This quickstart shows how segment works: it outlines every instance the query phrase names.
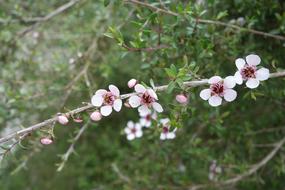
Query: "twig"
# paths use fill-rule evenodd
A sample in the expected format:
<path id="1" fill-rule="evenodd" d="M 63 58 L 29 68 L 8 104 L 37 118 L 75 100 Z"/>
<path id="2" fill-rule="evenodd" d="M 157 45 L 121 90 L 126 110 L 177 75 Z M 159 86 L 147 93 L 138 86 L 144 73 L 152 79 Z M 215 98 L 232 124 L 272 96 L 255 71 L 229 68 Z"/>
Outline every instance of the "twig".
<path id="1" fill-rule="evenodd" d="M 252 33 L 257 35 L 261 35 L 261 36 L 274 38 L 280 40 L 285 40 L 285 37 L 280 35 L 276 35 L 248 28 L 242 27 L 236 25 L 223 22 L 219 21 L 203 19 L 196 18 L 197 22 L 200 23 L 217 25 L 229 27 L 237 30 L 233 30 L 235 31 L 244 31 Z M 125 0 L 126 3 L 130 3 L 142 6 L 161 13 L 173 16 L 179 16 L 179 14 L 169 10 L 167 10 L 153 6 L 147 3 L 136 0 Z"/>
<path id="2" fill-rule="evenodd" d="M 140 51 L 150 52 L 162 49 L 170 48 L 170 46 L 166 45 L 159 45 L 154 47 L 138 48 L 130 47 L 125 44 L 122 44 L 122 48 L 123 47 L 129 51 L 134 52 L 142 52 Z"/>
<path id="3" fill-rule="evenodd" d="M 131 182 L 130 178 L 121 173 L 117 165 L 115 164 L 117 163 L 112 163 L 111 166 L 113 170 L 119 177 L 122 181 L 129 183 Z"/>
<path id="4" fill-rule="evenodd" d="M 266 128 L 256 131 L 246 133 L 245 136 L 255 135 L 259 134 L 268 133 L 272 132 L 281 131 L 285 130 L 285 127 L 276 127 L 272 128 Z"/>
<path id="5" fill-rule="evenodd" d="M 4 137 L 0 138 L 0 143 L 2 143 L 21 135 L 28 133 L 30 133 L 45 126 L 57 121 L 57 117 L 54 117 L 37 124 L 36 124 L 21 130 L 15 132 L 8 135 Z M 185 82 L 182 84 L 186 87 L 192 87 L 201 86 L 207 84 L 208 80 L 209 79 L 201 79 L 203 80 L 189 81 Z M 89 103 L 88 104 L 88 105 L 75 109 L 66 113 L 65 113 L 68 117 L 72 115 L 86 111 L 86 110 L 94 108 L 94 106 Z M 285 71 L 281 71 L 279 72 L 270 74 L 270 78 L 281 77 L 285 76 Z M 168 85 L 161 85 L 163 86 L 158 86 L 153 89 L 156 91 L 164 91 L 167 89 Z M 124 94 L 119 97 L 122 99 L 126 99 L 135 94 L 137 93 L 127 93 L 129 94 Z"/>

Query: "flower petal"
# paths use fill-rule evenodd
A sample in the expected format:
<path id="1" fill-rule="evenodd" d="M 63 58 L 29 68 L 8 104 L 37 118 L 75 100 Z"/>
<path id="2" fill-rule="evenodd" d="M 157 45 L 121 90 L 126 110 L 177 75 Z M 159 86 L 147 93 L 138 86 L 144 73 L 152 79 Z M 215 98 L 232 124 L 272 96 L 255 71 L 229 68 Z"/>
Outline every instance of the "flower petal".
<path id="1" fill-rule="evenodd" d="M 236 83 L 240 85 L 243 83 L 243 79 L 242 76 L 239 71 L 237 71 L 234 76 L 235 80 Z"/>
<path id="2" fill-rule="evenodd" d="M 246 62 L 250 65 L 256 65 L 260 64 L 261 60 L 259 56 L 254 54 L 249 54 L 251 55 L 246 56 Z"/>
<path id="3" fill-rule="evenodd" d="M 226 93 L 224 95 L 224 99 L 228 102 L 230 102 L 236 99 L 237 95 L 237 92 L 235 90 L 231 89 L 227 89 L 223 92 Z"/>
<path id="4" fill-rule="evenodd" d="M 266 68 L 262 68 L 256 71 L 256 79 L 260 80 L 261 81 L 267 80 L 269 78 L 270 74 L 268 69 Z"/>
<path id="5" fill-rule="evenodd" d="M 165 133 L 161 133 L 160 136 L 160 140 L 165 140 L 166 138 L 166 134 Z"/>
<path id="6" fill-rule="evenodd" d="M 137 130 L 135 134 L 136 138 L 138 138 L 142 137 L 143 133 L 142 130 Z"/>
<path id="7" fill-rule="evenodd" d="M 226 88 L 234 88 L 236 84 L 235 78 L 232 76 L 227 76 L 224 80 L 224 84 Z"/>
<path id="8" fill-rule="evenodd" d="M 133 128 L 134 126 L 134 122 L 132 121 L 128 121 L 127 126 L 129 128 Z"/>
<path id="9" fill-rule="evenodd" d="M 211 106 L 216 107 L 220 105 L 221 105 L 222 101 L 222 98 L 218 96 L 211 96 L 208 101 L 209 101 L 209 103 Z"/>
<path id="10" fill-rule="evenodd" d="M 208 81 L 209 84 L 212 84 L 220 82 L 222 79 L 220 76 L 215 76 L 211 77 Z"/>
<path id="11" fill-rule="evenodd" d="M 143 105 L 139 107 L 138 110 L 141 114 L 145 114 L 149 112 L 150 111 L 148 107 L 145 105 Z"/>
<path id="12" fill-rule="evenodd" d="M 239 71 L 240 70 L 244 67 L 244 66 L 246 63 L 244 59 L 240 58 L 239 58 L 235 60 L 235 64 Z"/>
<path id="13" fill-rule="evenodd" d="M 169 139 L 174 139 L 176 136 L 174 132 L 170 132 L 166 134 L 166 138 Z"/>
<path id="14" fill-rule="evenodd" d="M 258 82 L 260 81 L 254 78 L 249 78 L 246 83 L 246 86 L 249 88 L 253 89 L 258 87 L 260 82 Z"/>
<path id="15" fill-rule="evenodd" d="M 200 97 L 204 100 L 208 100 L 211 96 L 211 90 L 209 89 L 205 89 L 200 92 Z"/>
<path id="16" fill-rule="evenodd" d="M 149 111 L 144 113 L 139 112 L 140 117 L 145 117 L 150 114 L 151 114 L 151 110 L 149 108 Z"/>
<path id="17" fill-rule="evenodd" d="M 112 106 L 108 105 L 101 107 L 100 111 L 103 116 L 109 116 L 111 114 L 112 110 Z"/>
<path id="18" fill-rule="evenodd" d="M 132 133 L 131 133 L 127 135 L 127 139 L 130 141 L 135 139 L 135 135 Z"/>
<path id="19" fill-rule="evenodd" d="M 135 86 L 135 91 L 138 93 L 143 93 L 147 90 L 146 89 L 143 85 L 139 84 L 138 84 L 136 85 Z"/>
<path id="20" fill-rule="evenodd" d="M 100 89 L 96 91 L 95 94 L 96 95 L 101 95 L 102 96 L 106 94 L 107 92 L 108 91 L 104 89 Z"/>
<path id="21" fill-rule="evenodd" d="M 135 108 L 139 106 L 140 104 L 141 106 L 141 98 L 136 95 L 132 96 L 129 98 L 129 103 L 132 108 Z"/>
<path id="22" fill-rule="evenodd" d="M 164 119 L 160 119 L 160 123 L 164 126 L 169 125 L 170 119 L 168 118 L 162 118 Z"/>
<path id="23" fill-rule="evenodd" d="M 129 127 L 125 127 L 124 131 L 126 134 L 130 134 L 131 133 L 131 129 Z"/>
<path id="24" fill-rule="evenodd" d="M 122 100 L 120 99 L 116 99 L 114 102 L 113 107 L 116 112 L 119 112 L 121 110 L 122 106 Z"/>
<path id="25" fill-rule="evenodd" d="M 154 91 L 153 89 L 147 89 L 147 93 L 153 98 L 156 100 L 158 100 L 158 96 L 157 95 Z"/>
<path id="26" fill-rule="evenodd" d="M 91 99 L 91 102 L 93 106 L 100 107 L 103 103 L 104 99 L 103 99 L 102 95 L 99 95 L 95 94 L 97 95 L 93 95 Z"/>
<path id="27" fill-rule="evenodd" d="M 156 112 L 157 111 L 159 113 L 163 112 L 163 108 L 162 107 L 159 103 L 155 102 L 154 103 L 153 101 L 152 106 Z"/>
<path id="28" fill-rule="evenodd" d="M 109 89 L 112 93 L 114 95 L 117 97 L 119 97 L 120 96 L 120 92 L 118 88 L 114 85 L 109 85 Z"/>

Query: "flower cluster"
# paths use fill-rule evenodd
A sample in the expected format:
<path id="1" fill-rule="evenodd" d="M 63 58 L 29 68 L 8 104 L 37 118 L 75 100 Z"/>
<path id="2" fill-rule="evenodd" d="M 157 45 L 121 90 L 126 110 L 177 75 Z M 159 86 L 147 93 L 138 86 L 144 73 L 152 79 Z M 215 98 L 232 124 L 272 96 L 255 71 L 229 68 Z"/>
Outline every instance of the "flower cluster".
<path id="1" fill-rule="evenodd" d="M 234 76 L 229 76 L 223 79 L 219 76 L 213 76 L 208 80 L 209 88 L 205 89 L 200 92 L 200 96 L 203 100 L 207 100 L 211 106 L 215 107 L 222 104 L 222 99 L 228 102 L 231 102 L 235 100 L 237 96 L 237 92 L 233 88 L 238 84 L 242 84 L 246 80 L 246 86 L 251 89 L 259 87 L 260 82 L 268 79 L 270 74 L 268 69 L 264 68 L 257 69 L 257 65 L 259 65 L 261 61 L 260 56 L 252 54 L 247 56 L 245 60 L 241 58 L 236 59 L 235 63 L 238 70 Z"/>

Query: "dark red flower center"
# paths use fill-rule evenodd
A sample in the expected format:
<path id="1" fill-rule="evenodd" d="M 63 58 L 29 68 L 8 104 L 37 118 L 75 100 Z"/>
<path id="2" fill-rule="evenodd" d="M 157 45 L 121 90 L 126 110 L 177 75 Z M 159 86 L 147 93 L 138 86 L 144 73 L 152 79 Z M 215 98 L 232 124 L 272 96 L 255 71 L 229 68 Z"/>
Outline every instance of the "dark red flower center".
<path id="1" fill-rule="evenodd" d="M 150 104 L 155 101 L 153 97 L 151 97 L 146 91 L 142 96 L 143 97 L 141 97 L 143 105 L 144 104 L 148 104 L 146 105 Z"/>
<path id="2" fill-rule="evenodd" d="M 104 104 L 107 105 L 113 105 L 114 101 L 115 101 L 115 97 L 111 92 L 107 92 L 104 96 Z"/>
<path id="3" fill-rule="evenodd" d="M 210 87 L 211 91 L 211 95 L 218 95 L 223 96 L 225 88 L 224 90 L 224 86 L 223 83 L 215 83 L 217 84 L 212 84 Z"/>
<path id="4" fill-rule="evenodd" d="M 254 78 L 255 78 L 256 67 L 254 66 L 246 66 L 241 70 L 241 74 L 243 78 L 243 79 Z"/>
<path id="5" fill-rule="evenodd" d="M 167 127 L 163 127 L 162 130 L 163 133 L 168 133 L 169 132 L 169 128 Z"/>
<path id="6" fill-rule="evenodd" d="M 137 130 L 135 129 L 137 128 L 132 128 L 131 131 L 131 133 L 135 134 Z"/>
<path id="7" fill-rule="evenodd" d="M 151 119 L 151 115 L 149 114 L 147 115 L 146 115 L 145 119 L 148 121 L 152 120 Z"/>

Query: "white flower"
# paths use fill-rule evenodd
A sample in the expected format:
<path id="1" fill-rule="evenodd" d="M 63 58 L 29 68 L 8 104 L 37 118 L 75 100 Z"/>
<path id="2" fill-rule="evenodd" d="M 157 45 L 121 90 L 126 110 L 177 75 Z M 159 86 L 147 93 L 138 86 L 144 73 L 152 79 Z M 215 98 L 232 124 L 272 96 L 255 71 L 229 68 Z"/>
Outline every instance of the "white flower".
<path id="1" fill-rule="evenodd" d="M 210 83 L 210 87 L 209 89 L 205 89 L 200 92 L 200 97 L 204 100 L 208 100 L 208 101 L 210 105 L 215 107 L 221 105 L 222 103 L 222 97 L 228 102 L 230 102 L 236 99 L 237 95 L 237 93 L 235 90 L 231 89 L 236 85 L 235 80 L 233 76 L 229 76 L 224 79 L 223 79 L 219 76 L 212 76 L 208 81 L 209 85 Z"/>
<path id="2" fill-rule="evenodd" d="M 140 123 L 142 127 L 150 127 L 152 123 L 152 119 L 156 120 L 157 119 L 157 115 L 156 112 L 154 112 L 152 113 L 150 109 L 148 112 L 144 113 L 140 112 Z"/>
<path id="3" fill-rule="evenodd" d="M 141 128 L 142 128 L 140 124 L 139 123 L 135 123 L 131 121 L 130 120 L 127 124 L 127 126 L 124 130 L 127 136 L 128 141 L 129 140 L 133 140 L 133 139 L 142 137 L 143 133 Z"/>
<path id="4" fill-rule="evenodd" d="M 209 174 L 208 176 L 209 180 L 213 181 L 217 181 L 218 177 L 217 179 L 218 176 L 217 175 L 222 173 L 222 169 L 221 167 L 217 165 L 217 161 L 215 160 L 213 160 L 209 168 Z"/>
<path id="5" fill-rule="evenodd" d="M 95 107 L 102 107 L 100 108 L 100 112 L 103 116 L 107 116 L 111 114 L 112 110 L 113 107 L 115 111 L 118 112 L 121 110 L 122 106 L 122 101 L 120 98 L 120 93 L 119 89 L 115 86 L 113 85 L 109 85 L 109 90 L 111 91 L 104 90 L 106 89 L 101 89 L 97 90 L 94 96 L 92 97 L 91 102 Z"/>
<path id="6" fill-rule="evenodd" d="M 260 57 L 257 55 L 252 54 L 247 56 L 246 57 L 246 62 L 244 59 L 240 58 L 236 59 L 235 62 L 236 66 L 238 69 L 234 76 L 237 84 L 242 84 L 244 80 L 245 82 L 246 80 L 246 86 L 251 89 L 256 88 L 258 87 L 260 83 L 259 81 L 263 81 L 268 79 L 270 74 L 268 69 L 267 68 L 263 68 L 257 69 L 257 65 L 259 65 L 261 61 Z"/>
<path id="7" fill-rule="evenodd" d="M 163 110 L 162 106 L 158 103 L 156 102 L 158 99 L 157 95 L 154 91 L 154 90 L 150 88 L 146 89 L 143 85 L 139 84 L 135 85 L 135 90 L 137 93 L 137 95 L 134 95 L 129 98 L 129 102 L 130 106 L 134 108 L 139 107 L 138 110 L 140 112 L 143 114 L 145 114 L 149 112 L 151 107 L 156 111 L 160 113 L 164 111 Z"/>
<path id="8" fill-rule="evenodd" d="M 170 130 L 170 120 L 167 118 L 163 118 L 165 119 L 160 119 L 160 122 L 162 125 L 163 126 L 162 131 L 160 135 L 160 139 L 163 140 L 170 139 L 174 139 L 176 136 L 175 131 L 176 133 L 176 127 L 171 133 Z"/>

